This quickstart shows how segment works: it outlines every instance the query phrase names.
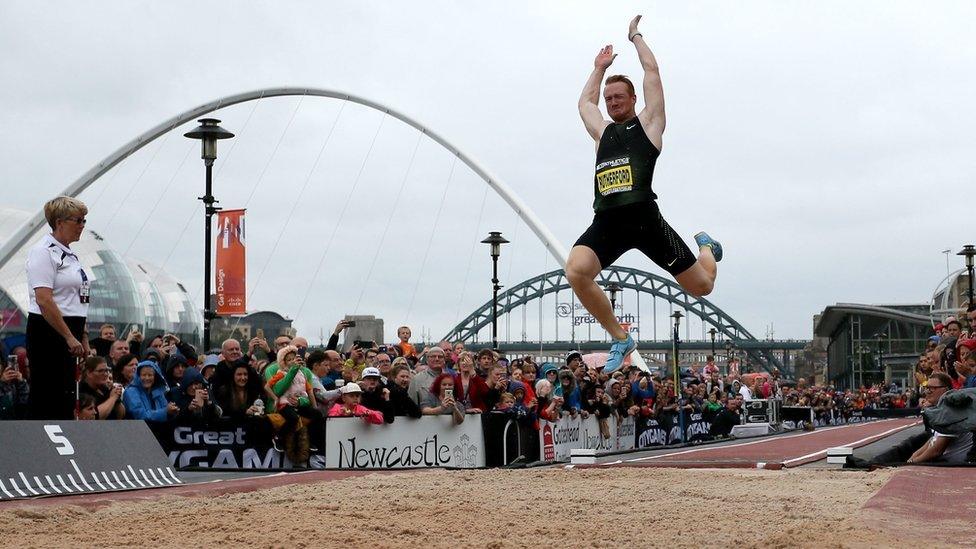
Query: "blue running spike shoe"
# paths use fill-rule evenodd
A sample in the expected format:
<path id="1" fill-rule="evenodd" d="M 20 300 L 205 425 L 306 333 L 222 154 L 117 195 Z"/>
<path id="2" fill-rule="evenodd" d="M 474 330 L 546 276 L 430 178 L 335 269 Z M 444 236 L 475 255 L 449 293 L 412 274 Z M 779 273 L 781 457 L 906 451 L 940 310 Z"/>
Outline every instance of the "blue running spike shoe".
<path id="1" fill-rule="evenodd" d="M 723 254 L 723 250 L 721 244 L 717 241 L 713 240 L 706 232 L 700 232 L 693 236 L 699 248 L 707 246 L 711 249 L 716 262 L 721 261 Z"/>
<path id="2" fill-rule="evenodd" d="M 636 344 L 628 332 L 628 334 L 625 340 L 614 340 L 611 346 L 607 362 L 603 369 L 603 373 L 608 375 L 621 368 L 626 357 L 636 349 Z"/>

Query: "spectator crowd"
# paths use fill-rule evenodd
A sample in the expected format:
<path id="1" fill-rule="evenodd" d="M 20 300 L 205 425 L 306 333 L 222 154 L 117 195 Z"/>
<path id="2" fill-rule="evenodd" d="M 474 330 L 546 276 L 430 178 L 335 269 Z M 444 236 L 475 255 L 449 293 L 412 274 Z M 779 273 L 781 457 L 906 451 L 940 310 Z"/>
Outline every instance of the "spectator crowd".
<path id="1" fill-rule="evenodd" d="M 679 379 L 680 402 L 671 375 L 653 375 L 628 364 L 608 377 L 600 364 L 587 364 L 579 352 L 571 352 L 563 363 L 538 363 L 530 356 L 507 358 L 490 349 L 471 350 L 462 343 L 443 342 L 418 350 L 410 341 L 410 327 L 398 328 L 398 342 L 386 345 L 357 340 L 346 353 L 339 350 L 339 337 L 350 323 L 340 320 L 324 349 L 310 349 L 306 338 L 280 335 L 270 341 L 258 336 L 244 343 L 230 338 L 208 354 L 202 354 L 173 334 L 145 338 L 137 330 L 118 340 L 114 326 L 105 324 L 91 344 L 93 355 L 84 360 L 78 391 L 79 419 L 140 419 L 150 422 L 244 418 L 266 420 L 275 434 L 273 443 L 295 463 L 303 463 L 324 437 L 324 417 L 359 417 L 372 424 L 393 423 L 400 416 L 447 415 L 457 424 L 472 414 L 501 413 L 538 429 L 539 420 L 557 421 L 563 417 L 596 417 L 603 436 L 609 438 L 608 417 L 656 418 L 686 412 L 704 414 L 723 434 L 739 423 L 744 400 L 778 399 L 786 406 L 810 406 L 819 422 L 829 423 L 859 410 L 915 408 L 925 404 L 924 393 L 932 374 L 946 373 L 953 387 L 976 386 L 976 339 L 969 339 L 956 319 L 949 319 L 930 340 L 917 368 L 918 388 L 876 385 L 840 391 L 828 385 L 814 385 L 801 378 L 794 383 L 783 380 L 778 372 L 738 374 L 737 366 L 724 376 L 713 361 L 683 370 Z M 25 350 L 16 347 L 6 359 L 0 383 L 0 419 L 26 418 L 30 372 Z"/>

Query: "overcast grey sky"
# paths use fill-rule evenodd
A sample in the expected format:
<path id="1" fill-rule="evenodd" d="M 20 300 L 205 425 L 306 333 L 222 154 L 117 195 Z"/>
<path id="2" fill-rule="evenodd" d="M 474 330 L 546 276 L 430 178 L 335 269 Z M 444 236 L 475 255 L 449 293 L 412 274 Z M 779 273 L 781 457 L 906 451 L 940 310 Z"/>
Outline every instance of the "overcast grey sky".
<path id="1" fill-rule="evenodd" d="M 669 122 L 654 182 L 663 213 L 688 242 L 702 228 L 723 242 L 726 252 L 711 300 L 761 338 L 772 323 L 778 337 L 810 338 L 812 315 L 839 301 L 882 303 L 926 301 L 946 270 L 942 251 L 972 241 L 962 200 L 973 186 L 976 70 L 976 5 L 972 2 L 469 2 L 4 2 L 0 3 L 0 181 L 0 203 L 33 211 L 121 144 L 174 114 L 222 96 L 259 88 L 292 85 L 348 90 L 402 110 L 438 131 L 497 174 L 525 200 L 568 248 L 591 221 L 593 147 L 576 113 L 576 100 L 600 46 L 612 42 L 620 54 L 610 71 L 639 77 L 639 63 L 626 35 L 629 18 L 643 12 L 641 30 L 660 61 Z M 555 267 L 541 246 L 498 198 L 488 195 L 473 173 L 414 130 L 375 111 L 333 100 L 281 98 L 231 107 L 216 114 L 239 137 L 220 145 L 216 194 L 224 207 L 248 207 L 250 307 L 279 309 L 314 339 L 345 313 L 376 314 L 386 318 L 388 337 L 401 321 L 440 334 L 489 297 L 487 249 L 474 243 L 495 228 L 514 241 L 503 253 L 501 275 L 506 286 Z M 180 128 L 128 160 L 81 196 L 91 207 L 89 228 L 102 233 L 121 252 L 157 262 L 200 294 L 202 161 Z M 665 274 L 641 255 L 631 251 L 619 263 Z"/>

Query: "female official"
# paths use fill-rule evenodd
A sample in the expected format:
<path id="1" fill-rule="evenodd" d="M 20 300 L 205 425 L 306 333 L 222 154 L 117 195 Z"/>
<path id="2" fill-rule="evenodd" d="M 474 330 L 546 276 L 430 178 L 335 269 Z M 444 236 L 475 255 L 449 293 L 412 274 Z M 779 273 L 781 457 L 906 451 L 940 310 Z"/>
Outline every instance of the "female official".
<path id="1" fill-rule="evenodd" d="M 90 300 L 91 272 L 86 270 L 69 246 L 79 240 L 86 223 L 87 208 L 83 202 L 67 196 L 60 196 L 44 204 L 45 218 L 52 231 L 30 250 L 26 264 L 29 293 L 27 336 L 27 351 L 32 370 L 29 408 L 32 419 L 74 419 L 76 396 L 75 380 L 77 360 L 90 354 L 86 328 L 86 319 Z"/>

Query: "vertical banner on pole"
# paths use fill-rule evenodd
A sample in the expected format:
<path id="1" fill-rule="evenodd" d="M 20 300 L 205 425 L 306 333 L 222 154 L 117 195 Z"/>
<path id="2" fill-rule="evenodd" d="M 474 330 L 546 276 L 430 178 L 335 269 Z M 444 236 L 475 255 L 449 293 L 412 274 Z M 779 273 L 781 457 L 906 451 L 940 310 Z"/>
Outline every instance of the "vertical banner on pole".
<path id="1" fill-rule="evenodd" d="M 217 315 L 241 315 L 246 313 L 246 272 L 245 249 L 245 209 L 225 210 L 218 212 L 218 230 L 216 246 L 216 277 L 215 294 Z"/>

